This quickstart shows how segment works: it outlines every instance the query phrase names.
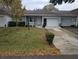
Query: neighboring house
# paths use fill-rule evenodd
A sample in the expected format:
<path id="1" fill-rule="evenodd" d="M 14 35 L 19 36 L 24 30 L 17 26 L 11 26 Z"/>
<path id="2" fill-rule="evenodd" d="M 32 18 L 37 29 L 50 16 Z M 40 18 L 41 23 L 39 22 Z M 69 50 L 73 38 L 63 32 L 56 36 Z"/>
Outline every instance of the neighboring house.
<path id="1" fill-rule="evenodd" d="M 28 25 L 29 22 L 29 26 L 30 25 L 38 27 L 42 27 L 44 23 L 45 21 L 46 23 L 46 27 L 53 27 L 66 26 L 76 25 L 77 27 L 78 22 L 77 24 L 78 19 L 76 18 L 78 18 L 78 14 L 75 13 L 75 10 L 69 11 L 57 11 L 59 10 L 55 11 L 57 9 L 53 9 L 52 12 L 40 10 L 34 11 L 27 11 L 25 12 L 25 16 L 22 17 L 22 21 L 25 21 L 25 25 Z M 5 23 L 7 25 L 10 20 L 11 22 L 11 19 L 6 12 L 2 11 L 1 10 L 0 8 L 0 27 L 4 27 Z M 78 8 L 76 11 L 78 12 Z"/>
<path id="2" fill-rule="evenodd" d="M 11 21 L 11 17 L 7 14 L 9 13 L 7 12 L 5 7 L 1 7 L 0 5 L 0 27 L 5 27 L 5 25 L 8 26 L 8 22 Z"/>

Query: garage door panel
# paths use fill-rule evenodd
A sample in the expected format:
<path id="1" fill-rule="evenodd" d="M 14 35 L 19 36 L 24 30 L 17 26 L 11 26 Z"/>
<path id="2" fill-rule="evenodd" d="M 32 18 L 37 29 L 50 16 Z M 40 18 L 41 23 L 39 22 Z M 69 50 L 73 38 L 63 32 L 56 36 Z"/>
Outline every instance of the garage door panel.
<path id="1" fill-rule="evenodd" d="M 58 19 L 53 18 L 55 19 L 49 19 L 51 18 L 47 19 L 47 26 L 58 26 L 59 24 L 58 23 Z"/>
<path id="2" fill-rule="evenodd" d="M 1 28 L 4 24 L 4 22 L 3 17 L 0 17 L 0 26 Z"/>
<path id="3" fill-rule="evenodd" d="M 62 26 L 68 26 L 72 25 L 72 20 L 70 19 L 63 19 L 62 22 Z"/>
<path id="4" fill-rule="evenodd" d="M 0 27 L 4 27 L 6 23 L 6 19 L 5 21 L 4 17 L 0 17 Z"/>

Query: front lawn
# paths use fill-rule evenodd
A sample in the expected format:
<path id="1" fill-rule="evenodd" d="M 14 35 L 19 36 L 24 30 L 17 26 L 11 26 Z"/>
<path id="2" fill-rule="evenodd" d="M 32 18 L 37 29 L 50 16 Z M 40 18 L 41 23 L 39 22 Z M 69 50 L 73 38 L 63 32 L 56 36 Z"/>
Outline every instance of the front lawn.
<path id="1" fill-rule="evenodd" d="M 31 55 L 52 55 L 59 54 L 59 50 L 54 47 L 55 48 L 50 47 L 47 42 L 45 36 L 45 31 L 46 33 L 45 29 L 31 28 L 31 30 L 26 29 L 28 28 L 23 27 L 19 28 L 18 26 L 18 28 L 14 27 L 15 28 L 10 28 L 4 29 L 6 28 L 0 28 L 0 55 L 4 55 L 9 56 L 7 55 L 14 56 L 12 55 L 17 56 L 21 55 L 19 56 L 23 55 L 21 56 L 25 55 L 23 56 L 28 55 L 28 56 Z"/>

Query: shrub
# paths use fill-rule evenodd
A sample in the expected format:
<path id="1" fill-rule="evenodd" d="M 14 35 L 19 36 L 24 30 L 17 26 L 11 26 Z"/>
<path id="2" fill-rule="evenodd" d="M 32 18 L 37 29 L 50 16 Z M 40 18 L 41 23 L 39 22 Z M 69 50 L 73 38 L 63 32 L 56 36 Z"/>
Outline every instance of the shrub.
<path id="1" fill-rule="evenodd" d="M 79 27 L 75 25 L 71 25 L 71 27 L 77 28 Z"/>
<path id="2" fill-rule="evenodd" d="M 66 26 L 61 26 L 59 27 L 64 28 Z"/>
<path id="3" fill-rule="evenodd" d="M 43 26 L 44 29 L 46 27 L 46 23 L 44 23 Z"/>
<path id="4" fill-rule="evenodd" d="M 25 22 L 18 22 L 18 26 L 25 26 Z"/>
<path id="5" fill-rule="evenodd" d="M 71 27 L 75 27 L 75 25 L 71 25 Z"/>
<path id="6" fill-rule="evenodd" d="M 24 25 L 27 27 L 33 27 L 30 25 Z"/>
<path id="7" fill-rule="evenodd" d="M 9 21 L 8 23 L 8 27 L 15 27 L 16 26 L 16 22 L 14 21 Z"/>
<path id="8" fill-rule="evenodd" d="M 8 27 L 15 27 L 16 25 L 16 21 L 9 21 L 8 23 Z M 25 26 L 25 22 L 17 22 L 17 26 Z"/>
<path id="9" fill-rule="evenodd" d="M 46 38 L 49 44 L 50 45 L 51 45 L 54 39 L 54 34 L 49 32 L 47 33 L 46 34 Z"/>

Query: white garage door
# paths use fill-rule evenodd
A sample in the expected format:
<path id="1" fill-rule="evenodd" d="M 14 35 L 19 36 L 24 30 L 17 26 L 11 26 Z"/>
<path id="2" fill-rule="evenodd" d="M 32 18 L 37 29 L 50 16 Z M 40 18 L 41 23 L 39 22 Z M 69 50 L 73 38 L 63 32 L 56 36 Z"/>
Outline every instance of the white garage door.
<path id="1" fill-rule="evenodd" d="M 59 26 L 59 23 L 57 18 L 48 18 L 47 21 L 47 26 L 51 26 L 49 27 L 53 26 L 51 27 Z"/>
<path id="2" fill-rule="evenodd" d="M 0 27 L 4 27 L 5 23 L 5 21 L 1 15 L 0 17 Z"/>
<path id="3" fill-rule="evenodd" d="M 7 16 L 0 16 L 0 27 L 4 27 L 6 23 L 6 27 L 7 26 L 9 21 L 11 21 L 11 18 Z"/>

